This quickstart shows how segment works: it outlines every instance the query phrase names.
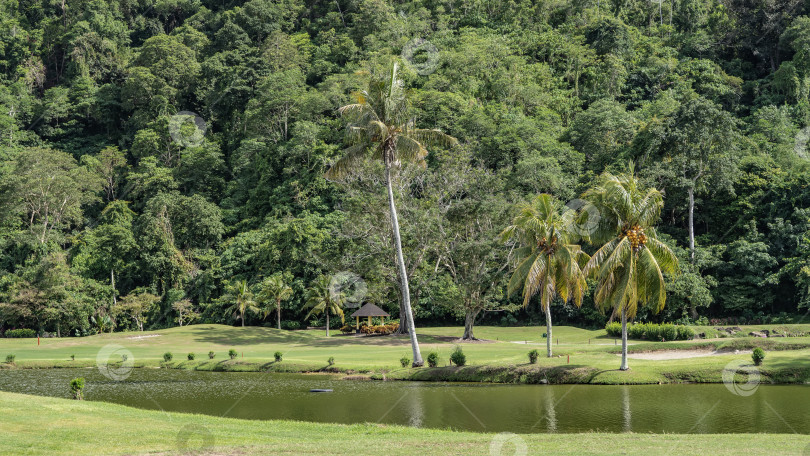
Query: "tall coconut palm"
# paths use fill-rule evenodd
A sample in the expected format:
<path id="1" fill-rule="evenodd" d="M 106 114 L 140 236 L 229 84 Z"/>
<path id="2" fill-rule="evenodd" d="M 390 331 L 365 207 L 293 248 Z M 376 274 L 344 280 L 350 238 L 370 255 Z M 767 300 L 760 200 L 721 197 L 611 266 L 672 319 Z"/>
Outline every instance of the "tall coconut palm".
<path id="1" fill-rule="evenodd" d="M 450 146 L 457 144 L 457 140 L 435 129 L 416 129 L 408 117 L 408 104 L 402 81 L 397 76 L 398 64 L 394 63 L 390 76 L 380 80 L 372 80 L 366 90 L 354 95 L 355 103 L 341 107 L 339 111 L 348 121 L 347 132 L 349 146 L 344 152 L 343 157 L 333 164 L 326 174 L 327 179 L 339 178 L 348 174 L 361 161 L 369 158 L 382 161 L 384 165 L 389 206 L 400 279 L 402 301 L 401 312 L 412 344 L 414 368 L 423 365 L 415 330 L 411 305 L 408 278 L 402 250 L 400 233 L 391 180 L 392 168 L 396 168 L 403 162 L 410 162 L 424 167 L 429 145 Z"/>
<path id="2" fill-rule="evenodd" d="M 582 269 L 588 260 L 588 255 L 582 251 L 579 245 L 575 244 L 579 237 L 572 228 L 571 221 L 562 203 L 551 195 L 541 193 L 529 204 L 520 205 L 512 225 L 506 228 L 501 235 L 504 241 L 514 240 L 519 247 L 515 250 L 517 265 L 508 285 L 508 291 L 510 295 L 522 289 L 524 307 L 528 305 L 533 296 L 539 294 L 541 307 L 547 318 L 547 356 L 552 357 L 552 326 L 550 306 L 554 298 L 558 297 L 564 301 L 572 300 L 577 307 L 581 306 L 583 295 L 587 287 L 585 274 Z"/>
<path id="3" fill-rule="evenodd" d="M 305 318 L 309 318 L 312 315 L 326 313 L 326 336 L 330 337 L 330 313 L 335 314 L 340 316 L 341 322 L 345 322 L 344 314 L 341 302 L 330 289 L 330 278 L 322 275 L 315 279 L 310 287 L 307 291 L 307 300 L 303 307 L 311 309 Z"/>
<path id="4" fill-rule="evenodd" d="M 242 280 L 228 286 L 227 285 L 225 299 L 231 300 L 232 304 L 225 312 L 232 312 L 241 322 L 243 328 L 245 325 L 245 315 L 248 309 L 256 313 L 260 312 L 253 299 L 253 295 L 246 281 Z"/>
<path id="5" fill-rule="evenodd" d="M 277 329 L 281 330 L 281 302 L 291 298 L 293 294 L 292 288 L 286 284 L 283 278 L 280 274 L 275 274 L 263 280 L 260 298 L 265 304 L 262 310 L 264 320 L 268 317 L 272 308 L 275 308 L 277 315 Z M 268 304 L 272 304 L 275 306 L 271 308 Z"/>
<path id="6" fill-rule="evenodd" d="M 663 198 L 660 192 L 653 188 L 646 189 L 638 182 L 631 167 L 628 173 L 616 176 L 605 172 L 598 180 L 595 187 L 586 192 L 585 197 L 589 202 L 582 216 L 586 219 L 590 217 L 593 230 L 589 237 L 593 244 L 602 245 L 586 265 L 585 272 L 595 277 L 597 282 L 594 298 L 596 305 L 603 310 L 610 309 L 621 316 L 622 328 L 622 355 L 621 370 L 629 369 L 627 361 L 627 319 L 635 316 L 639 304 L 648 306 L 657 313 L 665 307 L 666 295 L 663 273 L 675 273 L 678 269 L 677 259 L 671 250 L 657 238 L 654 226 L 658 220 L 663 206 Z"/>

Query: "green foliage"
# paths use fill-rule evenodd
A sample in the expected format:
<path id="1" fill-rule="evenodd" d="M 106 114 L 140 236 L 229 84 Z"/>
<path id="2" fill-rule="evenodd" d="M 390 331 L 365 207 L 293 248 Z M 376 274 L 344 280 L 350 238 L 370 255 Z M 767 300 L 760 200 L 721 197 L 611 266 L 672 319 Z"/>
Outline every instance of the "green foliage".
<path id="1" fill-rule="evenodd" d="M 405 368 L 409 366 L 411 364 L 411 360 L 409 357 L 405 356 L 404 356 L 398 361 L 400 361 L 401 367 Z"/>
<path id="2" fill-rule="evenodd" d="M 761 365 L 765 357 L 765 353 L 763 349 L 759 347 L 756 347 L 752 352 L 752 359 L 755 365 L 759 366 L 760 365 Z"/>
<path id="3" fill-rule="evenodd" d="M 7 338 L 33 338 L 37 336 L 35 330 L 24 328 L 8 330 L 3 334 Z"/>
<path id="4" fill-rule="evenodd" d="M 330 356 L 327 361 L 328 366 L 331 366 L 335 364 L 335 358 Z"/>
<path id="5" fill-rule="evenodd" d="M 83 400 L 83 391 L 85 387 L 85 380 L 83 377 L 71 379 L 70 386 L 70 391 L 72 395 L 75 400 Z"/>
<path id="6" fill-rule="evenodd" d="M 430 352 L 426 358 L 427 364 L 428 362 L 429 367 L 437 367 L 439 359 L 439 356 L 437 352 L 433 351 L 431 352 Z"/>
<path id="7" fill-rule="evenodd" d="M 617 322 L 610 322 L 606 324 L 605 329 L 608 335 L 612 337 L 621 337 L 622 333 L 622 328 L 621 323 Z"/>
<path id="8" fill-rule="evenodd" d="M 530 364 L 536 364 L 539 356 L 539 354 L 538 350 L 534 349 L 528 353 L 528 356 Z"/>
<path id="9" fill-rule="evenodd" d="M 8 364 L 14 364 L 16 357 L 16 355 L 12 354 L 8 354 L 6 357 L 5 362 Z"/>
<path id="10" fill-rule="evenodd" d="M 457 366 L 464 366 L 466 363 L 466 356 L 463 352 L 462 348 L 460 346 L 456 346 L 452 352 L 450 356 L 450 361 Z"/>
<path id="11" fill-rule="evenodd" d="M 163 354 L 163 358 L 165 362 L 168 362 L 172 360 L 173 358 L 173 356 L 171 352 L 167 352 Z"/>
<path id="12" fill-rule="evenodd" d="M 193 353 L 188 353 L 187 358 L 187 359 L 191 361 L 195 359 L 195 354 Z"/>
<path id="13" fill-rule="evenodd" d="M 234 349 L 230 349 L 229 348 L 228 355 L 230 359 L 234 359 L 238 356 L 238 352 Z"/>
<path id="14" fill-rule="evenodd" d="M 279 351 L 276 351 L 274 354 L 274 358 L 275 362 L 280 362 L 282 361 L 283 353 Z"/>
<path id="15" fill-rule="evenodd" d="M 627 325 L 628 338 L 634 339 L 656 341 L 690 340 L 694 338 L 694 331 L 687 326 L 668 324 L 640 323 L 636 323 Z M 617 322 L 607 323 L 605 327 L 608 335 L 612 337 L 622 337 L 621 324 Z"/>
<path id="16" fill-rule="evenodd" d="M 216 355 L 215 352 L 211 351 L 209 351 L 208 356 L 209 360 L 213 360 L 214 359 Z"/>

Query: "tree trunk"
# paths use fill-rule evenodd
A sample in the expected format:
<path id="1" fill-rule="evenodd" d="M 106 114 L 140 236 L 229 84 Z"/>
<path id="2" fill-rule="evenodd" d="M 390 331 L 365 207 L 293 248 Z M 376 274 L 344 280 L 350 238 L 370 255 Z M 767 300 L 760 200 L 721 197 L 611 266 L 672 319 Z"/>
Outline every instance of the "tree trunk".
<path id="1" fill-rule="evenodd" d="M 547 357 L 552 357 L 552 328 L 550 308 L 550 303 L 546 307 L 545 311 L 546 315 L 547 327 Z"/>
<path id="2" fill-rule="evenodd" d="M 415 331 L 415 325 L 410 303 L 410 298 L 408 280 L 402 249 L 396 209 L 395 205 L 390 172 L 390 165 L 386 165 L 386 180 L 390 211 L 400 276 L 401 280 L 402 296 L 402 302 L 405 313 L 405 321 L 411 342 L 413 354 L 413 367 L 420 367 L 425 363 L 422 359 Z"/>
<path id="3" fill-rule="evenodd" d="M 475 320 L 480 311 L 478 309 L 473 311 L 468 311 L 465 316 L 465 325 L 464 334 L 462 338 L 464 340 L 478 340 L 474 337 L 473 330 Z"/>
<path id="4" fill-rule="evenodd" d="M 245 313 L 243 312 L 240 313 L 241 326 L 244 328 L 245 326 L 245 317 L 244 319 Z"/>
<path id="5" fill-rule="evenodd" d="M 281 300 L 277 301 L 277 329 L 281 330 L 281 324 L 280 326 L 281 320 L 281 314 L 280 301 Z"/>
<path id="6" fill-rule="evenodd" d="M 113 293 L 113 306 L 117 305 L 115 282 L 114 269 L 111 268 L 111 285 Z"/>
<path id="7" fill-rule="evenodd" d="M 688 221 L 690 257 L 692 263 L 694 263 L 695 255 L 694 214 L 694 188 L 690 187 L 688 190 L 689 202 L 689 208 Z"/>
<path id="8" fill-rule="evenodd" d="M 326 316 L 326 337 L 329 337 L 330 335 L 329 331 L 330 329 L 330 319 L 328 310 L 327 309 Z"/>
<path id="9" fill-rule="evenodd" d="M 694 212 L 694 187 L 690 187 L 688 190 L 689 201 L 688 216 L 689 243 L 690 253 L 690 262 L 694 265 L 695 257 Z M 695 303 L 690 298 L 690 313 L 693 320 L 697 319 L 698 315 Z"/>
<path id="10" fill-rule="evenodd" d="M 626 308 L 623 307 L 621 312 L 622 320 L 622 358 L 620 370 L 624 371 L 629 370 L 627 359 L 627 321 Z"/>

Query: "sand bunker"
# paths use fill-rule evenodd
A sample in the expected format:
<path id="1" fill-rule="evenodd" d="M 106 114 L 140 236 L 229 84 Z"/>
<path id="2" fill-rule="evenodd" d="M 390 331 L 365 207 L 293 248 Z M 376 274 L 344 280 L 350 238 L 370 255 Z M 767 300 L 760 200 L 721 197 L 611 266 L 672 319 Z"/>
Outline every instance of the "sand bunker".
<path id="1" fill-rule="evenodd" d="M 140 340 L 142 339 L 155 337 L 159 337 L 162 335 L 154 334 L 152 335 L 147 335 L 137 336 L 127 337 L 127 339 L 134 340 Z"/>

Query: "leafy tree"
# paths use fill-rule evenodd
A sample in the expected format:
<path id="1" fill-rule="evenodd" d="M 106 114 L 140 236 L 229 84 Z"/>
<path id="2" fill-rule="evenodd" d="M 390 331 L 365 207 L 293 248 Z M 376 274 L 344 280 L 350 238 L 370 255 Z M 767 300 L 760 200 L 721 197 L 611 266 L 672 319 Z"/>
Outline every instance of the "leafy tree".
<path id="1" fill-rule="evenodd" d="M 281 302 L 290 299 L 293 295 L 293 289 L 286 283 L 283 274 L 277 273 L 263 280 L 261 287 L 261 291 L 259 295 L 260 299 L 265 305 L 262 309 L 263 317 L 265 321 L 274 306 L 277 312 L 277 329 L 281 330 Z"/>
<path id="2" fill-rule="evenodd" d="M 551 303 L 557 296 L 565 302 L 571 299 L 577 307 L 581 306 L 584 293 L 587 288 L 586 279 L 582 269 L 589 258 L 575 243 L 578 237 L 570 212 L 564 212 L 564 206 L 550 194 L 540 194 L 529 204 L 520 205 L 512 224 L 504 230 L 501 236 L 504 241 L 514 241 L 518 246 L 515 252 L 516 267 L 508 286 L 509 295 L 522 290 L 523 304 L 525 308 L 534 296 L 539 294 L 541 307 L 546 316 L 547 334 L 547 356 L 552 357 L 552 340 Z"/>
<path id="3" fill-rule="evenodd" d="M 658 221 L 664 198 L 658 190 L 644 188 L 638 181 L 631 166 L 629 173 L 616 176 L 609 173 L 601 175 L 595 187 L 587 191 L 584 196 L 590 203 L 582 213 L 583 223 L 594 225 L 593 233 L 589 235 L 590 242 L 601 246 L 588 262 L 583 272 L 596 277 L 597 283 L 594 298 L 595 304 L 601 309 L 610 309 L 621 316 L 622 328 L 622 357 L 621 370 L 628 370 L 627 357 L 627 318 L 635 316 L 639 304 L 650 305 L 657 314 L 666 304 L 664 273 L 675 273 L 678 266 L 677 258 L 665 244 L 658 240 L 654 225 Z"/>
<path id="4" fill-rule="evenodd" d="M 246 314 L 248 310 L 256 313 L 260 312 L 259 308 L 255 305 L 254 296 L 245 280 L 240 280 L 235 283 L 231 283 L 226 286 L 226 294 L 221 298 L 225 301 L 231 303 L 231 306 L 227 308 L 225 312 L 234 316 L 234 318 L 241 321 L 241 326 L 244 327 Z"/>
<path id="5" fill-rule="evenodd" d="M 124 314 L 133 320 L 140 331 L 144 331 L 144 326 L 148 320 L 148 315 L 158 303 L 160 298 L 153 294 L 141 291 L 136 291 L 121 298 L 120 302 L 117 304 L 117 308 L 113 310 L 113 314 Z"/>
<path id="6" fill-rule="evenodd" d="M 341 301 L 332 291 L 330 287 L 331 280 L 328 276 L 322 275 L 315 279 L 307 290 L 306 296 L 308 298 L 304 304 L 304 309 L 311 309 L 305 318 L 308 318 L 313 315 L 326 313 L 326 336 L 329 337 L 330 325 L 330 314 L 340 315 L 341 322 L 345 322 Z"/>
<path id="7" fill-rule="evenodd" d="M 327 178 L 337 178 L 348 174 L 358 161 L 371 157 L 384 162 L 387 189 L 401 283 L 402 309 L 411 341 L 415 367 L 423 366 L 423 362 L 416 337 L 411 307 L 407 273 L 403 256 L 397 216 L 391 183 L 391 169 L 399 166 L 401 162 L 412 162 L 423 165 L 428 152 L 424 144 L 434 144 L 451 146 L 457 143 L 455 139 L 439 131 L 413 128 L 407 117 L 407 101 L 402 81 L 397 77 L 398 64 L 394 63 L 389 78 L 371 81 L 367 90 L 355 95 L 356 103 L 341 107 L 340 112 L 349 119 L 348 132 L 350 147 L 344 151 L 343 157 L 332 165 L 326 174 Z"/>

